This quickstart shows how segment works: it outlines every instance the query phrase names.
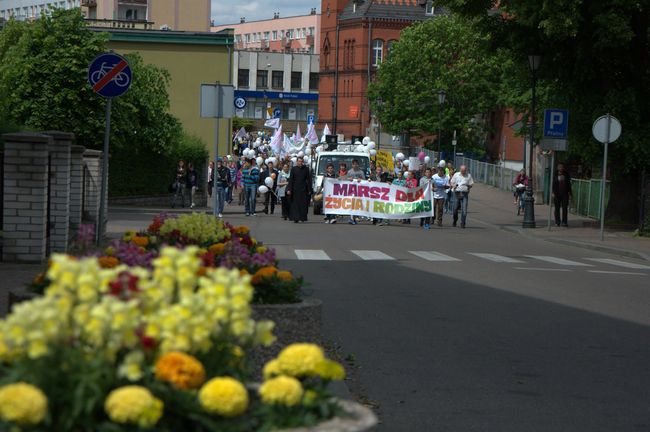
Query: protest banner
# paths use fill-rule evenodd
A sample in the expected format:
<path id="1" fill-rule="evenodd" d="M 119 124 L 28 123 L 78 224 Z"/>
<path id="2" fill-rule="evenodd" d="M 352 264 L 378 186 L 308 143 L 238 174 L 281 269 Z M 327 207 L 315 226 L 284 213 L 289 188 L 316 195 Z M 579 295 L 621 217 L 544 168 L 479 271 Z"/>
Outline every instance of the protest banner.
<path id="1" fill-rule="evenodd" d="M 429 217 L 433 216 L 433 205 L 430 185 L 414 188 L 407 188 L 379 182 L 361 181 L 348 181 L 326 178 L 324 184 L 324 214 L 363 216 L 382 219 L 400 219 Z"/>
<path id="2" fill-rule="evenodd" d="M 376 155 L 376 165 L 382 167 L 385 172 L 388 171 L 392 173 L 394 170 L 394 165 L 392 156 L 391 152 L 379 150 Z"/>

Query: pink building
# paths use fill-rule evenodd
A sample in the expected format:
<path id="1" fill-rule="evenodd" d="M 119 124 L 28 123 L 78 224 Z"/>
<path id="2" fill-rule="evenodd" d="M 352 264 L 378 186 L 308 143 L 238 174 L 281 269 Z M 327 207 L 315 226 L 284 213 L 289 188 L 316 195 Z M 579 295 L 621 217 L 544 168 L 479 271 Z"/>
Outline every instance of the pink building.
<path id="1" fill-rule="evenodd" d="M 280 18 L 277 12 L 272 19 L 247 22 L 242 18 L 240 23 L 212 26 L 210 31 L 217 32 L 227 28 L 235 29 L 235 50 L 257 50 L 281 52 L 301 52 L 319 54 L 320 50 L 320 15 L 314 7 L 308 15 Z"/>

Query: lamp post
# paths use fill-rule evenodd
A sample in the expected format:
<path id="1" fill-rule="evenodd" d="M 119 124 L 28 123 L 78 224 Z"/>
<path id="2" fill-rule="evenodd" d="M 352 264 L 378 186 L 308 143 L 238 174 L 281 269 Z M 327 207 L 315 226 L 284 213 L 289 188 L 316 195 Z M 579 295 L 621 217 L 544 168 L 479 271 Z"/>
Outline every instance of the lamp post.
<path id="1" fill-rule="evenodd" d="M 336 134 L 336 120 L 335 107 L 336 105 L 335 96 L 332 96 L 331 100 L 332 116 L 332 120 L 333 130 L 332 132 L 335 136 Z"/>
<path id="2" fill-rule="evenodd" d="M 438 156 L 439 161 L 441 158 L 441 148 L 442 120 L 442 108 L 445 102 L 446 97 L 446 93 L 445 90 L 439 90 L 438 93 L 438 100 L 440 108 L 439 115 L 439 120 L 438 141 L 437 148 Z"/>
<path id="3" fill-rule="evenodd" d="M 530 132 L 530 145 L 528 173 L 528 183 L 524 200 L 524 218 L 522 228 L 535 228 L 536 226 L 534 211 L 533 180 L 534 141 L 536 122 L 535 111 L 536 113 L 536 92 L 537 72 L 539 68 L 541 60 L 541 56 L 537 55 L 529 55 L 528 59 L 532 77 L 531 119 Z"/>
<path id="4" fill-rule="evenodd" d="M 379 151 L 381 147 L 381 123 L 377 114 L 376 115 L 377 122 L 378 128 L 377 143 L 377 151 Z M 383 106 L 383 100 L 380 96 L 380 98 L 377 98 L 376 103 L 378 110 Z"/>

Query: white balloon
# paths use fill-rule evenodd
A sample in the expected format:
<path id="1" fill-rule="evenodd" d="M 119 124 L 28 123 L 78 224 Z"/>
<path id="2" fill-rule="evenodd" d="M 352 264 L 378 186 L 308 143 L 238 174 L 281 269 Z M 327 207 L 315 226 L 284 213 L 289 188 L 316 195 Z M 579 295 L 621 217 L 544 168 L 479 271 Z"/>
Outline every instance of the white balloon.
<path id="1" fill-rule="evenodd" d="M 358 147 L 358 146 L 362 145 L 362 142 L 357 140 L 357 141 L 354 142 L 354 145 Z"/>
<path id="2" fill-rule="evenodd" d="M 432 159 L 428 156 L 425 156 L 424 160 L 425 164 L 429 164 L 431 160 Z"/>
<path id="3" fill-rule="evenodd" d="M 376 156 L 377 152 L 378 151 L 374 149 L 370 149 L 369 154 L 372 156 Z"/>
<path id="4" fill-rule="evenodd" d="M 263 185 L 261 185 L 260 187 L 259 185 L 258 191 L 263 194 L 269 192 L 269 188 L 267 186 Z"/>
<path id="5" fill-rule="evenodd" d="M 358 145 L 355 150 L 355 151 L 359 152 L 363 152 L 365 148 L 364 147 L 363 145 Z"/>
<path id="6" fill-rule="evenodd" d="M 273 185 L 274 181 L 271 177 L 267 177 L 264 182 L 267 187 L 271 188 Z"/>
<path id="7" fill-rule="evenodd" d="M 310 155 L 312 153 L 312 149 L 309 147 L 305 148 L 305 152 L 304 150 L 305 155 Z"/>
<path id="8" fill-rule="evenodd" d="M 265 159 L 264 163 L 267 164 L 269 163 L 270 159 L 268 158 L 266 159 Z"/>
<path id="9" fill-rule="evenodd" d="M 304 157 L 305 155 L 303 151 L 299 151 L 301 152 L 298 152 L 298 157 Z"/>
<path id="10" fill-rule="evenodd" d="M 294 166 L 297 162 L 297 157 L 292 157 L 291 160 L 292 164 L 294 164 Z"/>
<path id="11" fill-rule="evenodd" d="M 257 157 L 256 160 L 256 162 L 258 166 L 262 165 L 262 164 L 264 161 L 262 157 Z"/>
<path id="12" fill-rule="evenodd" d="M 375 149 L 376 147 L 376 143 L 372 141 L 371 141 L 368 143 L 368 147 L 371 149 Z"/>
<path id="13" fill-rule="evenodd" d="M 257 141 L 253 143 L 253 147 L 256 148 L 258 148 L 261 144 L 261 143 Z"/>
<path id="14" fill-rule="evenodd" d="M 395 158 L 398 160 L 404 160 L 405 158 L 404 154 L 403 153 L 400 153 L 396 154 Z"/>
<path id="15" fill-rule="evenodd" d="M 405 167 L 408 167 L 410 163 L 409 160 L 405 160 L 402 162 Z"/>
<path id="16" fill-rule="evenodd" d="M 316 148 L 316 152 L 319 153 L 323 150 L 323 146 L 319 146 Z"/>
<path id="17" fill-rule="evenodd" d="M 271 157 L 270 159 L 269 157 L 269 162 L 273 163 L 275 165 L 277 161 L 276 157 Z"/>
<path id="18" fill-rule="evenodd" d="M 371 140 L 369 137 L 364 137 L 362 141 L 363 146 L 364 145 L 368 145 Z"/>
<path id="19" fill-rule="evenodd" d="M 311 163 L 311 158 L 309 156 L 305 156 L 304 159 L 304 163 L 307 165 Z"/>
<path id="20" fill-rule="evenodd" d="M 232 161 L 233 159 L 234 158 L 230 155 L 227 155 L 227 159 L 228 161 Z"/>

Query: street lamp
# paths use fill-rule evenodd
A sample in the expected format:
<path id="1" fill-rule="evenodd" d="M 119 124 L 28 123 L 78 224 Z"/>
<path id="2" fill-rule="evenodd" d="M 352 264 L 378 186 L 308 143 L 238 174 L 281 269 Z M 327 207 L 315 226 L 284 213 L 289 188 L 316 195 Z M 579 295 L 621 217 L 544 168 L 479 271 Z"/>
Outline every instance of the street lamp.
<path id="1" fill-rule="evenodd" d="M 333 95 L 331 99 L 332 117 L 332 123 L 333 129 L 332 134 L 336 135 L 336 126 L 337 128 L 336 119 L 335 109 L 336 105 L 336 97 L 334 96 Z"/>
<path id="2" fill-rule="evenodd" d="M 437 149 L 438 153 L 438 158 L 440 161 L 441 157 L 441 141 L 442 135 L 441 137 L 442 131 L 442 110 L 443 110 L 442 106 L 444 105 L 446 97 L 446 93 L 445 90 L 439 90 L 438 93 L 438 101 L 440 106 L 439 117 L 438 143 Z"/>
<path id="3" fill-rule="evenodd" d="M 377 151 L 379 151 L 381 147 L 381 123 L 377 114 L 376 113 L 376 117 L 378 128 L 377 143 Z M 383 100 L 380 96 L 376 101 L 376 106 L 378 107 L 378 111 L 383 105 Z"/>
<path id="4" fill-rule="evenodd" d="M 531 119 L 530 132 L 530 145 L 528 173 L 528 184 L 526 190 L 526 195 L 524 199 L 524 218 L 522 226 L 524 228 L 536 228 L 534 210 L 533 181 L 533 166 L 534 154 L 533 150 L 534 146 L 534 141 L 536 122 L 535 111 L 536 113 L 536 90 L 537 74 L 541 61 L 541 56 L 537 55 L 529 55 L 528 59 L 532 77 Z"/>

